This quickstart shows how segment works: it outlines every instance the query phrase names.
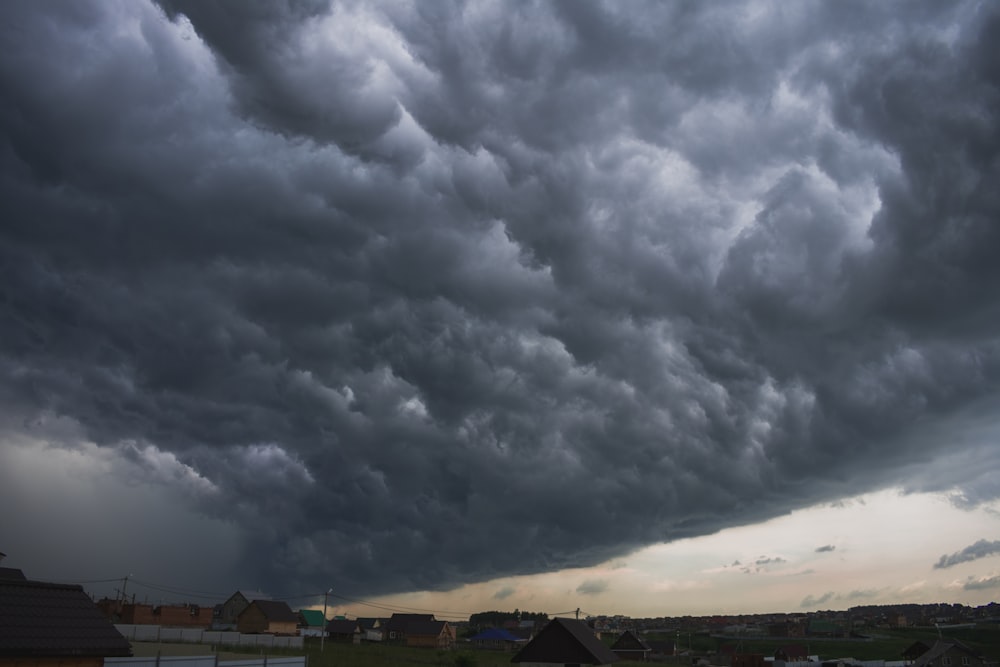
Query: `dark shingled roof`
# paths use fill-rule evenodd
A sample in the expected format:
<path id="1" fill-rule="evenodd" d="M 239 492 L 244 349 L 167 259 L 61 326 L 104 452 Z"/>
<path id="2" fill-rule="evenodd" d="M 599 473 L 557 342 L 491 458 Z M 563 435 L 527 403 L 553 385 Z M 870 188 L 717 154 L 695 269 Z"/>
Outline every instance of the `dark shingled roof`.
<path id="1" fill-rule="evenodd" d="M 529 662 L 552 663 L 574 663 L 592 665 L 601 665 L 617 662 L 620 658 L 607 646 L 596 637 L 593 630 L 582 621 L 559 618 L 554 618 L 540 631 L 538 635 L 510 659 L 514 663 Z"/>
<path id="2" fill-rule="evenodd" d="M 257 599 L 253 601 L 247 609 L 251 606 L 256 606 L 264 615 L 268 620 L 274 622 L 287 622 L 298 623 L 298 617 L 284 601 L 278 601 Z M 246 612 L 246 609 L 241 614 Z"/>
<path id="3" fill-rule="evenodd" d="M 96 605 L 80 586 L 12 579 L 0 579 L 0 657 L 126 657 L 132 654 L 130 644 L 104 616 Z"/>
<path id="4" fill-rule="evenodd" d="M 358 633 L 360 629 L 358 622 L 344 619 L 333 619 L 328 622 L 326 627 L 327 631 L 331 635 L 348 635 Z"/>

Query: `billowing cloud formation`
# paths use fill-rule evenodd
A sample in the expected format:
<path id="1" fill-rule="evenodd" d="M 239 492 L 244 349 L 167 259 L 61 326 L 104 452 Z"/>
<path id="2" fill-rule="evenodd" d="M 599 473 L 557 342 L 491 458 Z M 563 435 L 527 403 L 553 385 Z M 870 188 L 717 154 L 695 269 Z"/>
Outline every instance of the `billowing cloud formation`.
<path id="1" fill-rule="evenodd" d="M 583 582 L 576 588 L 576 592 L 583 595 L 597 595 L 603 593 L 608 590 L 609 585 L 607 581 L 602 579 L 597 580 L 588 580 Z"/>
<path id="2" fill-rule="evenodd" d="M 971 578 L 963 584 L 963 589 L 971 591 L 978 590 L 986 590 L 996 588 L 1000 588 L 1000 575 L 995 575 L 993 576 L 978 578 Z"/>
<path id="3" fill-rule="evenodd" d="M 336 589 L 353 595 L 449 586 L 496 576 L 591 564 L 648 543 L 702 534 L 890 484 L 931 489 L 943 479 L 970 505 L 995 497 L 996 485 L 965 483 L 970 467 L 920 477 L 914 467 L 978 443 L 959 438 L 964 423 L 996 413 L 1000 374 L 999 190 L 1000 14 L 981 3 L 616 4 L 257 3 L 5 2 L 0 9 L 0 170 L 0 412 L 4 437 L 54 437 L 36 424 L 69 419 L 92 442 L 130 457 L 156 483 L 194 488 L 193 507 L 242 529 L 248 545 L 239 571 L 267 589 Z M 993 448 L 974 466 L 979 479 L 994 479 L 999 458 Z M 944 422 L 955 443 L 930 436 Z"/>
<path id="4" fill-rule="evenodd" d="M 947 555 L 942 555 L 938 562 L 934 564 L 934 569 L 942 569 L 951 567 L 958 564 L 971 561 L 976 560 L 1000 553 L 1000 541 L 990 541 L 982 539 L 975 543 L 957 552 Z"/>

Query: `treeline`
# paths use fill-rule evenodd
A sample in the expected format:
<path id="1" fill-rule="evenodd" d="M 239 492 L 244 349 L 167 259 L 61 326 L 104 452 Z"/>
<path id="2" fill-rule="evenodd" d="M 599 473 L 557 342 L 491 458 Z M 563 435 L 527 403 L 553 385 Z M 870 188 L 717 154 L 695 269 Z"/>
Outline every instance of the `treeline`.
<path id="1" fill-rule="evenodd" d="M 530 620 L 535 621 L 548 621 L 548 614 L 541 612 L 527 612 L 516 609 L 513 611 L 491 611 L 479 612 L 471 615 L 469 619 L 470 626 L 479 627 L 498 627 L 511 620 L 516 621 Z"/>

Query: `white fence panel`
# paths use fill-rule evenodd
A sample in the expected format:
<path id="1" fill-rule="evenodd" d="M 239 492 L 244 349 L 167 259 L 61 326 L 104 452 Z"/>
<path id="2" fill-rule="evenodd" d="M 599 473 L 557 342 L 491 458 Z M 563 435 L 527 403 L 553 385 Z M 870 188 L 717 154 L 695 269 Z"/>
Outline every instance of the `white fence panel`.
<path id="1" fill-rule="evenodd" d="M 159 635 L 159 641 L 164 642 L 178 642 L 182 641 L 182 629 L 178 628 L 162 627 L 161 625 Z"/>

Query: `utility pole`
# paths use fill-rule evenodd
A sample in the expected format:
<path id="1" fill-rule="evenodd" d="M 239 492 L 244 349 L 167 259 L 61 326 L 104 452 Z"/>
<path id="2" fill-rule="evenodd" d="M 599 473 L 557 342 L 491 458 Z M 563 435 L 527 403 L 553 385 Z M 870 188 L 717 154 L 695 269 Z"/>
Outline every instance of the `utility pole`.
<path id="1" fill-rule="evenodd" d="M 129 577 L 133 575 L 129 574 L 123 578 L 123 585 L 121 591 L 121 604 L 123 604 L 127 601 L 126 592 L 126 588 Z"/>
<path id="2" fill-rule="evenodd" d="M 324 650 L 325 646 L 325 638 L 327 631 L 327 610 L 328 596 L 332 591 L 332 587 L 324 593 L 323 623 L 321 631 L 321 654 Z"/>
<path id="3" fill-rule="evenodd" d="M 579 620 L 580 612 L 581 611 L 579 607 L 578 607 L 575 612 L 576 620 Z"/>

